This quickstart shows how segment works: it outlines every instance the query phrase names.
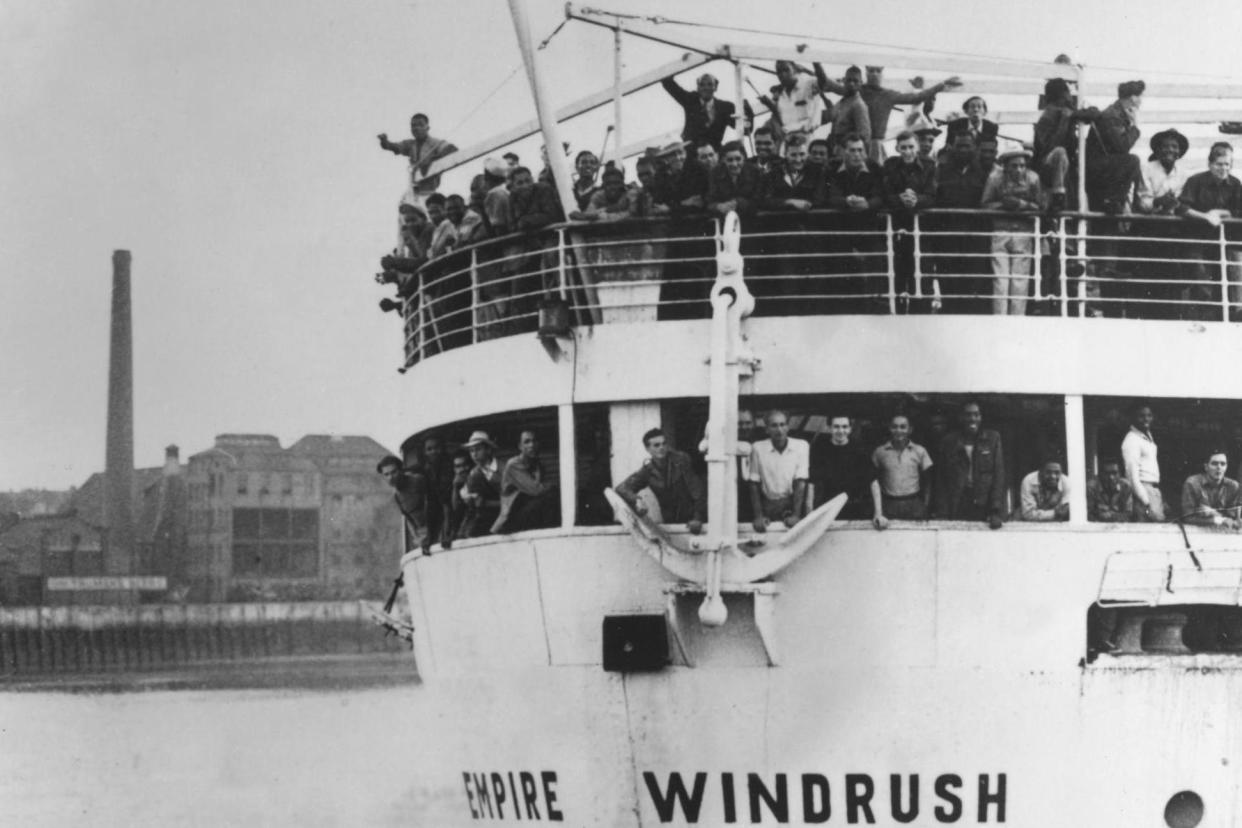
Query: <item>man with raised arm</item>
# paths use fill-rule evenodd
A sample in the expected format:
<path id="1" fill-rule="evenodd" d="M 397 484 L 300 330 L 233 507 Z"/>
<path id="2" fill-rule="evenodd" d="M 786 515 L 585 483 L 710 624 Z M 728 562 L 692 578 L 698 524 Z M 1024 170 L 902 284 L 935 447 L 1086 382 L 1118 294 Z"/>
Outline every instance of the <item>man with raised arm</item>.
<path id="1" fill-rule="evenodd" d="M 639 515 L 647 514 L 647 507 L 638 497 L 639 492 L 648 488 L 659 506 L 661 523 L 685 523 L 691 533 L 698 534 L 707 518 L 706 495 L 703 482 L 694 471 L 688 454 L 671 448 L 662 429 L 654 428 L 643 434 L 643 442 L 649 456 L 641 468 L 615 487 L 615 492 Z"/>
<path id="2" fill-rule="evenodd" d="M 715 96 L 719 81 L 711 74 L 703 74 L 696 80 L 696 93 L 682 88 L 672 77 L 662 80 L 662 86 L 683 109 L 684 123 L 681 135 L 682 139 L 696 144 L 709 143 L 719 152 L 726 128 L 732 124 L 736 113 L 735 104 L 729 101 L 719 100 Z"/>
<path id="3" fill-rule="evenodd" d="M 787 413 L 781 410 L 773 410 L 764 418 L 768 438 L 755 443 L 752 448 L 749 473 L 752 510 L 755 515 L 753 525 L 756 532 L 765 532 L 770 521 L 780 520 L 788 527 L 795 525 L 806 513 L 806 487 L 809 474 L 809 445 L 806 441 L 788 436 L 789 426 Z"/>
<path id="4" fill-rule="evenodd" d="M 424 555 L 429 555 L 433 538 L 430 530 L 428 518 L 428 484 L 426 478 L 417 469 L 406 469 L 400 458 L 388 454 L 380 460 L 376 468 L 394 490 L 394 500 L 403 517 L 408 533 L 407 537 L 410 544 L 419 548 Z"/>
<path id="5" fill-rule="evenodd" d="M 807 137 L 822 125 L 825 108 L 820 85 L 815 74 L 789 60 L 778 60 L 774 66 L 779 83 L 772 88 L 772 97 L 761 96 L 759 100 L 773 112 L 785 139 L 795 135 Z M 756 153 L 758 153 L 758 134 L 756 130 Z"/>
<path id="6" fill-rule="evenodd" d="M 1061 465 L 1058 461 L 1050 460 L 1043 464 L 1041 468 L 1028 474 L 1020 483 L 1020 516 L 1022 521 L 1039 522 L 1067 521 L 1069 517 L 1069 495 L 1068 483 L 1063 473 Z"/>
<path id="7" fill-rule="evenodd" d="M 889 421 L 890 440 L 874 450 L 871 459 L 876 472 L 876 478 L 871 485 L 874 512 L 873 523 L 877 530 L 887 529 L 890 519 L 909 520 L 923 520 L 927 518 L 931 492 L 930 473 L 934 463 L 924 447 L 913 442 L 911 438 L 913 431 L 909 418 L 903 414 L 896 414 Z"/>
<path id="8" fill-rule="evenodd" d="M 411 117 L 410 128 L 413 137 L 395 143 L 390 141 L 386 133 L 382 133 L 377 136 L 381 148 L 395 154 L 405 156 L 409 159 L 411 192 L 415 203 L 420 203 L 439 187 L 439 175 L 427 176 L 427 171 L 433 162 L 457 151 L 457 147 L 446 140 L 432 137 L 429 133 L 429 118 L 425 114 L 417 113 Z"/>
<path id="9" fill-rule="evenodd" d="M 891 114 L 897 104 L 920 104 L 933 98 L 941 92 L 961 86 L 960 78 L 953 76 L 931 86 L 922 87 L 922 78 L 913 78 L 915 88 L 909 92 L 903 92 L 883 87 L 884 67 L 879 65 L 866 65 L 866 80 L 859 89 L 859 93 L 868 110 L 870 135 L 869 148 L 869 158 L 877 163 L 883 163 L 885 159 L 884 143 Z M 845 84 L 829 80 L 823 89 L 836 94 L 849 94 Z"/>
<path id="10" fill-rule="evenodd" d="M 1088 520 L 1094 522 L 1131 522 L 1133 518 L 1133 493 L 1129 482 L 1122 477 L 1120 462 L 1114 459 L 1107 459 L 1101 462 L 1098 476 L 1087 482 L 1087 498 Z"/>
<path id="11" fill-rule="evenodd" d="M 941 442 L 939 450 L 936 515 L 943 519 L 987 522 L 990 528 L 998 529 L 1002 526 L 1005 509 L 1005 480 L 1003 449 L 999 432 L 982 427 L 983 417 L 979 403 L 972 400 L 962 406 L 959 417 L 960 428 L 946 435 Z"/>
<path id="12" fill-rule="evenodd" d="M 1242 526 L 1242 521 L 1239 517 L 1239 482 L 1225 476 L 1228 462 L 1224 449 L 1213 449 L 1209 453 L 1202 472 L 1188 477 L 1184 483 L 1181 501 L 1181 520 L 1188 523 L 1239 530 Z"/>
<path id="13" fill-rule="evenodd" d="M 816 74 L 821 88 L 829 88 L 830 84 L 842 94 L 841 100 L 835 105 L 830 136 L 833 143 L 838 149 L 842 149 L 847 138 L 857 135 L 864 141 L 864 156 L 872 138 L 869 109 L 861 94 L 862 72 L 857 66 L 852 66 L 847 69 L 843 81 L 839 83 L 831 83 L 822 68 L 816 63 Z"/>
<path id="14" fill-rule="evenodd" d="M 519 438 L 519 454 L 506 462 L 501 478 L 499 515 L 491 527 L 492 533 L 505 533 L 556 526 L 559 521 L 559 495 L 557 487 L 548 481 L 539 456 L 539 447 L 535 432 L 524 429 Z"/>
<path id="15" fill-rule="evenodd" d="M 1121 452 L 1125 467 L 1125 474 L 1133 493 L 1134 520 L 1138 522 L 1157 522 L 1165 520 L 1164 501 L 1159 487 L 1160 475 L 1156 445 L 1150 431 L 1154 418 L 1152 410 L 1147 404 L 1137 404 L 1132 411 L 1131 428 L 1123 439 L 1121 446 Z"/>

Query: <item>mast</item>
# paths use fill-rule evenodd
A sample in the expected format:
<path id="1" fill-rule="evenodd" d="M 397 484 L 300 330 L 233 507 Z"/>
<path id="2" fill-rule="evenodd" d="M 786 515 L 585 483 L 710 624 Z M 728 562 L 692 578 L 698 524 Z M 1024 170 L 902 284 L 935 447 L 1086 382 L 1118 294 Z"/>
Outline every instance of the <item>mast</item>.
<path id="1" fill-rule="evenodd" d="M 566 216 L 577 209 L 577 203 L 573 193 L 571 171 L 563 151 L 557 123 L 539 73 L 537 57 L 533 46 L 523 0 L 509 0 L 510 11 L 539 120 L 547 152 L 547 156 L 557 193 Z"/>

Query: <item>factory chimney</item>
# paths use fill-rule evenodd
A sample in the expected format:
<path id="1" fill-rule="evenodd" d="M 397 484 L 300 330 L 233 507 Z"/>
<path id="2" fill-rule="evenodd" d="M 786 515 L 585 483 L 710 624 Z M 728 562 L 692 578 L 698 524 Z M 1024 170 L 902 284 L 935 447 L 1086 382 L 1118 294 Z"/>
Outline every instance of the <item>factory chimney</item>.
<path id="1" fill-rule="evenodd" d="M 132 336 L 130 271 L 131 254 L 124 249 L 113 252 L 113 274 L 106 446 L 104 516 L 107 529 L 104 566 L 106 575 L 133 575 L 137 558 L 134 521 L 135 474 L 134 469 Z"/>

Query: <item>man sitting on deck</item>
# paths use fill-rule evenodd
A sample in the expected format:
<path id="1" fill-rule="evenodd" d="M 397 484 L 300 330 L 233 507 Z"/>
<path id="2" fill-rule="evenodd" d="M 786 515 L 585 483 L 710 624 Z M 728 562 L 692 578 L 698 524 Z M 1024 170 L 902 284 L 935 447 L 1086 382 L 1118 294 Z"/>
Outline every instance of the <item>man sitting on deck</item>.
<path id="1" fill-rule="evenodd" d="M 1239 518 L 1239 482 L 1224 476 L 1228 465 L 1227 455 L 1223 449 L 1214 449 L 1209 452 L 1203 472 L 1187 478 L 1183 487 L 1181 513 L 1182 520 L 1188 523 L 1237 530 L 1242 528 L 1242 522 Z"/>
<path id="2" fill-rule="evenodd" d="M 641 468 L 615 487 L 616 493 L 639 515 L 647 514 L 648 508 L 637 495 L 643 490 L 648 488 L 659 506 L 661 523 L 685 523 L 692 534 L 700 533 L 706 517 L 706 494 L 702 481 L 694 471 L 688 454 L 671 448 L 662 429 L 654 428 L 643 434 L 643 442 L 649 456 Z"/>
<path id="3" fill-rule="evenodd" d="M 751 505 L 754 515 L 753 526 L 756 532 L 765 532 L 770 520 L 782 520 L 788 528 L 794 525 L 806 514 L 806 487 L 809 474 L 809 445 L 806 441 L 788 436 L 789 427 L 787 412 L 773 409 L 765 418 L 768 439 L 758 441 L 752 447 L 749 472 Z"/>

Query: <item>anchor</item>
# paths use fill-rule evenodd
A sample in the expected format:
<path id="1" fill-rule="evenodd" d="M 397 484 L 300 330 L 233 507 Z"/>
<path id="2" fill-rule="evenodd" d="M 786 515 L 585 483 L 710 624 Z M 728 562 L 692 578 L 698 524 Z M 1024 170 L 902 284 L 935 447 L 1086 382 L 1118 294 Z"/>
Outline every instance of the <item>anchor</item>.
<path id="1" fill-rule="evenodd" d="M 628 529 L 639 546 L 684 583 L 677 589 L 705 593 L 697 615 L 705 627 L 720 627 L 729 617 L 721 592 L 744 592 L 771 597 L 773 590 L 764 591 L 759 583 L 799 558 L 828 530 L 848 499 L 844 493 L 827 502 L 770 542 L 758 537 L 742 543 L 739 539 L 737 515 L 737 409 L 739 382 L 744 367 L 751 371 L 758 361 L 749 353 L 741 334 L 741 321 L 752 313 L 755 300 L 745 284 L 739 218 L 732 211 L 725 218 L 717 249 L 717 275 L 710 294 L 712 314 L 707 435 L 708 493 L 708 522 L 703 536 L 691 536 L 684 546 L 660 527 L 634 511 L 611 489 L 604 490 L 618 520 Z M 769 646 L 769 659 L 775 663 L 773 646 Z"/>

